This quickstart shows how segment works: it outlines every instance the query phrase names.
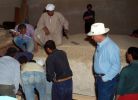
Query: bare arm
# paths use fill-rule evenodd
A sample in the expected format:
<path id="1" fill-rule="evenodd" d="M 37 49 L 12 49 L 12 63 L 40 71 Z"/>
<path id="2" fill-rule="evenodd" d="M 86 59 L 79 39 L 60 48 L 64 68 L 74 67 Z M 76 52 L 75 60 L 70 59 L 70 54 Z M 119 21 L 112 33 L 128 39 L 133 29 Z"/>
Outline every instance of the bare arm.
<path id="1" fill-rule="evenodd" d="M 121 95 L 116 95 L 116 96 L 115 100 L 118 100 L 120 96 Z"/>

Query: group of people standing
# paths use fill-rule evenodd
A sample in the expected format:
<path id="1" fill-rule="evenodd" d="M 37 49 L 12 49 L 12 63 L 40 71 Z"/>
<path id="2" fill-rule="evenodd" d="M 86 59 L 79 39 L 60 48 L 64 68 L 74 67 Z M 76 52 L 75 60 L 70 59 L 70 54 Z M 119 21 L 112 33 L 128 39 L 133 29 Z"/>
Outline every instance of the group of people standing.
<path id="1" fill-rule="evenodd" d="M 83 18 L 85 22 L 85 33 L 86 33 L 88 37 L 87 36 L 86 40 L 90 38 L 92 40 L 96 43 L 96 48 L 95 53 L 92 60 L 94 68 L 95 83 L 97 99 L 100 100 L 114 100 L 112 99 L 121 100 L 137 100 L 138 98 L 138 83 L 136 78 L 138 75 L 137 76 L 138 70 L 138 47 L 132 47 L 128 48 L 126 55 L 126 58 L 129 63 L 129 65 L 123 69 L 121 73 L 120 74 L 121 68 L 121 63 L 120 59 L 121 55 L 120 54 L 120 50 L 117 44 L 113 41 L 111 39 L 107 34 L 110 29 L 109 28 L 105 28 L 104 23 L 95 23 L 95 13 L 93 9 L 91 4 L 88 4 L 87 6 L 87 10 L 88 11 L 84 12 Z M 115 98 L 115 94 L 117 95 Z"/>
<path id="2" fill-rule="evenodd" d="M 33 27 L 33 26 L 27 23 L 23 23 L 18 25 L 15 27 L 15 31 L 12 31 L 12 35 L 14 36 L 14 41 L 15 45 L 21 49 L 21 50 L 31 52 L 38 51 L 38 45 L 43 46 L 44 46 L 45 42 L 49 40 L 54 40 L 57 46 L 62 44 L 62 38 L 64 34 L 68 33 L 69 29 L 69 24 L 65 17 L 60 13 L 56 11 L 55 10 L 55 5 L 53 4 L 47 4 L 46 8 L 45 6 L 45 11 L 41 16 L 38 21 L 36 28 L 35 30 Z M 83 19 L 85 22 L 85 33 L 87 34 L 90 30 L 91 26 L 95 21 L 95 13 L 93 9 L 92 11 L 92 5 L 90 4 L 87 5 L 87 10 L 83 15 Z"/>
<path id="3" fill-rule="evenodd" d="M 54 40 L 57 46 L 62 44 L 62 38 L 64 35 L 68 38 L 66 35 L 67 32 L 68 34 L 69 28 L 69 24 L 66 18 L 60 13 L 56 11 L 55 10 L 55 5 L 53 4 L 47 4 L 46 8 L 45 6 L 45 11 L 41 16 L 39 19 L 35 31 L 34 29 L 31 25 L 27 23 L 23 23 L 15 27 L 15 32 L 13 32 L 14 40 L 15 45 L 19 47 L 21 50 L 26 51 L 24 50 L 31 52 L 38 51 L 38 45 L 43 46 L 44 46 L 45 42 L 49 40 Z M 83 19 L 85 22 L 85 33 L 87 34 L 90 30 L 91 26 L 95 21 L 95 12 L 92 8 L 92 5 L 90 4 L 87 5 L 87 10 L 83 15 Z"/>
<path id="4" fill-rule="evenodd" d="M 72 82 L 72 71 L 69 64 L 66 53 L 64 51 L 60 50 L 57 49 L 56 46 L 55 42 L 53 40 L 49 40 L 45 43 L 44 48 L 45 52 L 49 55 L 46 61 L 45 67 L 39 64 L 34 60 L 33 61 L 33 56 L 31 53 L 27 52 L 22 52 L 18 51 L 15 47 L 11 47 L 9 48 L 4 56 L 0 58 L 0 84 L 0 96 L 10 96 L 15 98 L 17 94 L 18 95 L 21 95 L 21 92 L 19 88 L 19 84 L 21 86 L 26 100 L 35 100 L 35 96 L 36 90 L 38 93 L 36 94 L 39 99 L 40 100 L 72 100 L 73 83 Z"/>
<path id="5" fill-rule="evenodd" d="M 73 84 L 72 79 L 73 73 L 70 67 L 66 53 L 62 50 L 58 50 L 55 45 L 60 45 L 62 42 L 62 33 L 63 27 L 66 32 L 68 31 L 68 21 L 64 18 L 62 14 L 55 12 L 55 6 L 52 4 L 48 4 L 46 7 L 46 12 L 42 14 L 38 22 L 36 30 L 33 32 L 31 32 L 35 34 L 27 34 L 27 24 L 22 24 L 18 25 L 17 31 L 20 33 L 18 34 L 15 33 L 14 43 L 21 49 L 23 54 L 17 58 L 16 58 L 18 54 L 16 48 L 9 48 L 6 53 L 6 55 L 0 58 L 0 95 L 8 95 L 14 97 L 19 87 L 19 83 L 21 84 L 27 100 L 34 100 L 34 88 L 38 90 L 40 100 L 47 100 L 46 97 L 47 96 L 46 92 L 47 88 L 46 87 L 47 81 L 52 82 L 52 93 L 51 100 L 72 100 L 72 96 Z M 120 50 L 117 44 L 109 37 L 107 33 L 108 33 L 110 29 L 105 27 L 104 23 L 95 23 L 95 12 L 91 10 L 93 5 L 89 4 L 87 7 L 89 12 L 84 13 L 83 19 L 85 20 L 85 31 L 89 37 L 96 42 L 96 49 L 92 60 L 94 68 L 95 84 L 96 88 L 97 100 L 113 100 L 117 93 L 116 100 L 131 100 L 127 98 L 133 98 L 132 100 L 138 100 L 138 83 L 137 79 L 138 67 L 138 47 L 130 47 L 127 51 L 126 55 L 129 65 L 121 71 Z M 32 53 L 36 45 L 35 42 L 39 43 L 44 49 L 48 56 L 45 63 L 46 70 L 40 65 L 36 63 L 33 59 L 33 55 L 28 54 L 24 52 Z M 20 68 L 21 70 L 21 78 L 20 75 Z"/>
<path id="6" fill-rule="evenodd" d="M 40 100 L 71 100 L 72 98 L 72 72 L 70 68 L 68 60 L 65 52 L 61 50 L 56 50 L 56 45 L 58 45 L 62 44 L 62 42 L 63 28 L 65 33 L 68 32 L 68 22 L 61 13 L 53 11 L 55 10 L 55 5 L 53 4 L 47 4 L 46 8 L 45 6 L 46 11 L 41 16 L 38 22 L 37 26 L 35 30 L 34 29 L 31 25 L 27 23 L 23 23 L 16 26 L 15 30 L 11 30 L 13 38 L 13 41 L 15 45 L 19 49 L 12 47 L 8 48 L 6 55 L 0 58 L 0 67 L 2 72 L 3 72 L 0 78 L 1 82 L 0 83 L 0 95 L 8 95 L 13 97 L 17 94 L 21 94 L 18 92 L 19 86 L 19 82 L 22 87 L 24 93 L 27 100 L 34 100 L 34 96 L 35 90 L 36 89 L 39 95 L 38 96 Z M 37 62 L 33 60 L 33 52 L 39 48 L 37 46 L 38 44 L 43 47 L 48 55 L 49 55 L 46 62 L 47 69 L 45 70 L 43 66 L 36 63 Z M 56 67 L 60 67 L 58 71 Z M 14 74 L 10 76 L 11 72 L 12 73 Z M 12 60 L 4 59 L 8 58 Z M 5 67 L 5 66 L 10 66 L 6 68 Z M 51 91 L 51 86 L 49 86 L 52 85 L 52 89 Z M 48 88 L 50 88 L 49 91 L 48 90 L 47 92 Z M 60 56 L 60 59 L 57 57 Z M 53 85 L 50 83 L 53 82 Z M 11 63 L 9 62 L 13 62 L 13 64 Z M 51 97 L 51 93 L 52 91 L 52 95 Z M 49 85 L 48 87 L 47 84 L 49 84 Z M 9 55 L 7 55 L 8 52 Z M 21 78 L 20 76 L 21 73 Z"/>

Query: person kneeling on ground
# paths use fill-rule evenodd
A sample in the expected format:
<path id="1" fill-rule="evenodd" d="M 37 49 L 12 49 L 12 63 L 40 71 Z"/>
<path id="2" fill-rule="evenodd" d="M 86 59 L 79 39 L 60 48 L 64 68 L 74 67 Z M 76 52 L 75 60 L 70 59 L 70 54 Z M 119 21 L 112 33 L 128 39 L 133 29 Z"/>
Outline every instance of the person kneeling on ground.
<path id="1" fill-rule="evenodd" d="M 24 24 L 20 24 L 18 27 L 18 33 L 17 31 L 14 37 L 13 41 L 17 47 L 23 51 L 27 51 L 32 53 L 34 50 L 34 43 L 33 38 L 26 33 L 27 32 L 26 25 Z"/>

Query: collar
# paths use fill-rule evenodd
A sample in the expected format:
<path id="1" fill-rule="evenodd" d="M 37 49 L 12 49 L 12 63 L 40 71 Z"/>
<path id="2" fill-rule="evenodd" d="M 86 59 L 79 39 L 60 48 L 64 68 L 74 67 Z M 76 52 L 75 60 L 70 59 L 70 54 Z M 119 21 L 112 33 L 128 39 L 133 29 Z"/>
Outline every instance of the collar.
<path id="1" fill-rule="evenodd" d="M 98 43 L 97 43 L 99 47 L 101 47 L 108 42 L 109 38 L 108 36 L 106 37 L 105 38 L 102 42 Z"/>
<path id="2" fill-rule="evenodd" d="M 58 49 L 54 49 L 49 55 L 50 55 L 56 52 L 57 50 Z"/>
<path id="3" fill-rule="evenodd" d="M 138 63 L 138 60 L 135 60 L 131 62 L 131 64 L 134 63 Z"/>

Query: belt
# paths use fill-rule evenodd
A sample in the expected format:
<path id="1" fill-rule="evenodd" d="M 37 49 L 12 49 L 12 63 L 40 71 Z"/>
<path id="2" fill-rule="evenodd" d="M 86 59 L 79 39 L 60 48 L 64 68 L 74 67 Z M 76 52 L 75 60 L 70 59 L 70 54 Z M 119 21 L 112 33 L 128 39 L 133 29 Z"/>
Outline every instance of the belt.
<path id="1" fill-rule="evenodd" d="M 95 74 L 95 77 L 100 77 L 100 78 L 106 74 Z M 119 77 L 119 74 L 118 74 L 112 79 L 117 78 Z"/>
<path id="2" fill-rule="evenodd" d="M 62 82 L 68 80 L 72 78 L 72 76 L 70 76 L 68 77 L 56 80 L 53 82 Z"/>
<path id="3" fill-rule="evenodd" d="M 96 77 L 101 77 L 105 75 L 106 74 L 100 73 L 102 74 L 95 74 Z"/>

